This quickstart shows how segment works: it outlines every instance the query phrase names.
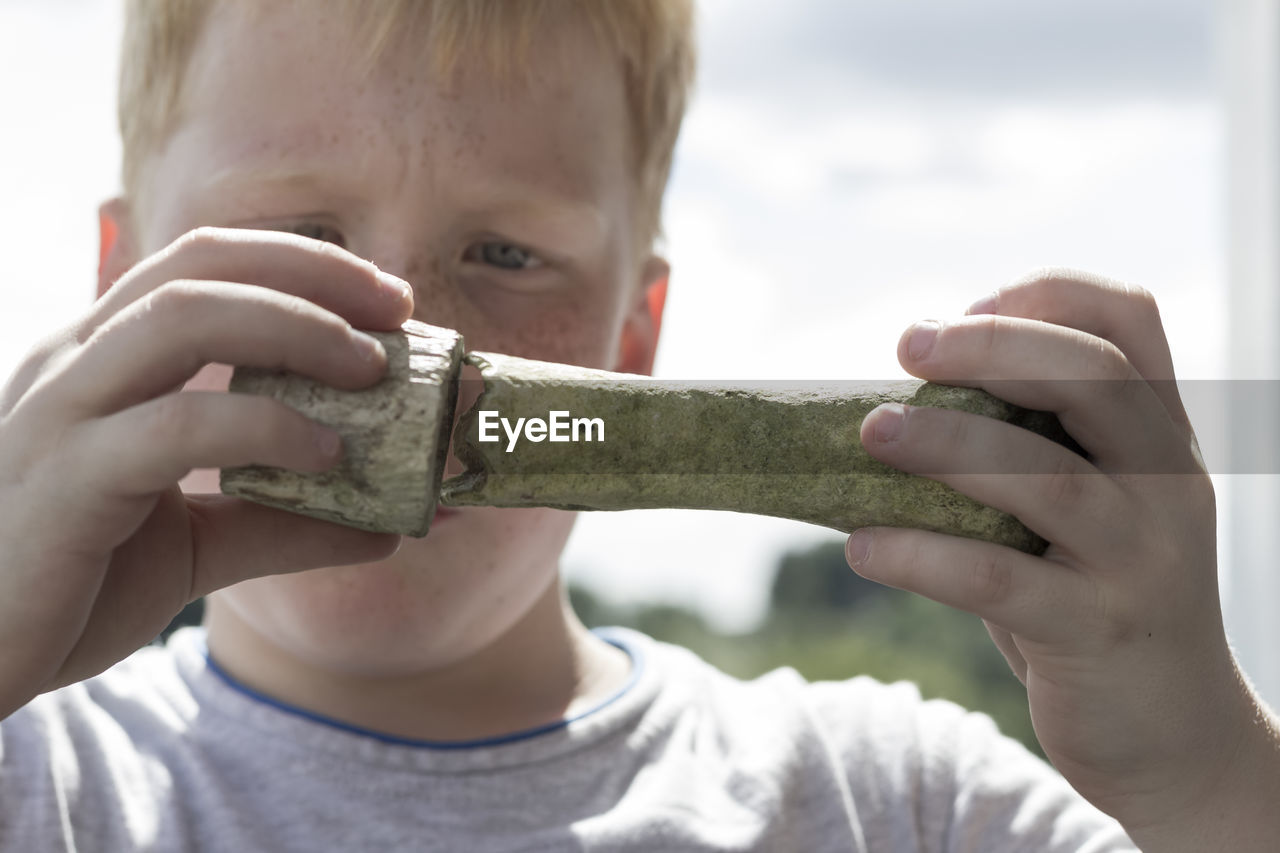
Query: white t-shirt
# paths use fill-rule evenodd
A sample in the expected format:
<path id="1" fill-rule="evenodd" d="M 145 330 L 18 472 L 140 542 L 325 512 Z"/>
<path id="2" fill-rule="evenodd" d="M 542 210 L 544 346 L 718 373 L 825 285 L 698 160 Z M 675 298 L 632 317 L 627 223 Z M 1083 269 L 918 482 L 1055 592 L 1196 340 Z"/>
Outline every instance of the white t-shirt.
<path id="1" fill-rule="evenodd" d="M 148 647 L 99 677 L 38 698 L 0 724 L 0 850 L 7 851 L 376 851 L 870 851 L 1105 851 L 1135 849 L 1118 825 L 1081 799 L 1049 766 L 997 732 L 990 719 L 939 701 L 923 702 L 911 684 L 884 685 L 869 679 L 807 684 L 792 670 L 780 670 L 746 683 L 721 673 L 689 652 L 619 628 L 599 633 L 633 658 L 632 680 L 617 694 L 591 711 L 559 725 L 473 744 L 435 744 L 405 741 L 351 728 L 269 700 L 235 683 L 209 662 L 202 629 L 184 629 L 164 648 Z"/>

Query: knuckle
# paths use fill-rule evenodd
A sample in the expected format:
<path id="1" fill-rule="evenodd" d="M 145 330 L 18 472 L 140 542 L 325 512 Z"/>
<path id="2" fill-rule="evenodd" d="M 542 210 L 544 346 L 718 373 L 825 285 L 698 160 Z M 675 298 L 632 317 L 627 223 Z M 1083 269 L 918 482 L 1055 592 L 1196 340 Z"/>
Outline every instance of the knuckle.
<path id="1" fill-rule="evenodd" d="M 267 397 L 253 396 L 246 401 L 245 416 L 240 421 L 244 439 L 259 458 L 272 449 L 294 449 L 306 441 L 304 417 L 283 403 Z"/>
<path id="2" fill-rule="evenodd" d="M 1030 289 L 1043 292 L 1046 296 L 1051 296 L 1062 287 L 1080 286 L 1105 291 L 1113 290 L 1119 285 L 1115 281 L 1089 271 L 1073 267 L 1060 265 L 1052 265 L 1032 269 L 1014 283 L 1013 287 Z"/>
<path id="3" fill-rule="evenodd" d="M 146 421 L 147 442 L 154 442 L 156 447 L 171 444 L 175 438 L 192 436 L 201 426 L 199 420 L 193 417 L 191 409 L 185 396 L 179 392 L 155 399 L 151 406 L 150 416 Z"/>
<path id="4" fill-rule="evenodd" d="M 198 227 L 182 235 L 171 244 L 169 251 L 195 255 L 199 257 L 217 252 L 224 252 L 230 247 L 252 244 L 274 247 L 342 261 L 347 264 L 357 260 L 360 266 L 372 266 L 347 250 L 335 244 L 281 231 L 206 226 Z"/>
<path id="5" fill-rule="evenodd" d="M 165 283 L 151 292 L 142 300 L 139 310 L 147 314 L 154 314 L 163 318 L 167 322 L 179 322 L 188 315 L 198 311 L 206 305 L 207 293 L 194 281 L 180 279 Z"/>
<path id="6" fill-rule="evenodd" d="M 207 225 L 198 227 L 185 233 L 174 241 L 170 248 L 170 253 L 177 253 L 201 255 L 210 252 L 215 251 L 225 242 L 227 229 L 219 228 Z"/>
<path id="7" fill-rule="evenodd" d="M 998 606 L 1008 602 L 1013 592 L 1013 570 L 1007 563 L 995 556 L 982 556 L 972 563 L 968 572 L 967 581 L 969 592 L 976 603 Z"/>
<path id="8" fill-rule="evenodd" d="M 273 399 L 262 397 L 256 397 L 250 402 L 249 421 L 248 425 L 256 442 L 263 446 L 291 439 L 296 431 L 296 413 L 285 405 Z"/>
<path id="9" fill-rule="evenodd" d="M 1011 325 L 1007 318 L 996 316 L 982 317 L 982 320 L 978 325 L 977 344 L 984 355 L 990 356 L 996 353 L 1008 337 Z"/>
<path id="10" fill-rule="evenodd" d="M 306 300 L 298 298 L 298 312 L 310 318 L 337 342 L 341 341 L 345 344 L 349 344 L 354 329 L 351 324 L 339 315 Z"/>
<path id="11" fill-rule="evenodd" d="M 1045 481 L 1044 486 L 1046 498 L 1050 506 L 1054 507 L 1058 513 L 1070 513 L 1082 502 L 1085 485 L 1085 475 L 1076 470 L 1076 465 L 1066 457 L 1059 455 Z"/>
<path id="12" fill-rule="evenodd" d="M 75 360 L 95 358 L 107 341 L 147 313 L 148 307 L 144 304 L 149 294 L 110 317 L 89 332 L 72 357 Z M 73 359 L 68 358 L 68 363 Z"/>
<path id="13" fill-rule="evenodd" d="M 336 244 L 325 240 L 318 240 L 295 234 L 285 234 L 291 243 L 306 251 L 321 257 L 335 261 L 340 261 L 345 264 L 354 258 L 351 252 Z"/>
<path id="14" fill-rule="evenodd" d="M 270 310 L 277 310 L 287 319 L 292 319 L 298 317 L 315 317 L 321 320 L 329 319 L 328 312 L 324 312 L 319 306 L 301 296 L 277 291 L 257 293 L 258 298 L 264 303 L 264 307 Z"/>
<path id="15" fill-rule="evenodd" d="M 300 343 L 307 352 L 313 355 L 347 354 L 351 349 L 353 341 L 353 329 L 345 320 L 303 300 L 297 300 L 296 304 L 287 305 L 286 311 L 291 318 L 290 325 L 295 327 L 300 336 Z"/>
<path id="16" fill-rule="evenodd" d="M 1014 286 L 1021 288 L 1029 288 L 1041 290 L 1054 289 L 1066 284 L 1095 284 L 1099 283 L 1099 277 L 1092 273 L 1072 267 L 1060 265 L 1048 265 L 1031 269 L 1015 282 Z"/>
<path id="17" fill-rule="evenodd" d="M 894 585 L 906 590 L 917 592 L 922 590 L 931 560 L 927 550 L 917 537 L 906 536 L 900 531 L 891 529 L 876 532 L 873 548 L 873 559 L 882 567 L 890 568 L 896 577 Z"/>
<path id="18" fill-rule="evenodd" d="M 1090 379 L 1110 388 L 1116 392 L 1127 392 L 1135 377 L 1135 371 L 1123 352 L 1113 342 L 1097 337 L 1090 350 L 1086 365 L 1086 373 Z"/>
<path id="19" fill-rule="evenodd" d="M 940 412 L 935 416 L 942 419 L 944 424 L 943 437 L 943 454 L 939 461 L 940 473 L 963 473 L 960 460 L 970 458 L 968 452 L 971 436 L 972 419 L 960 413 Z"/>
<path id="20" fill-rule="evenodd" d="M 1126 296 L 1135 306 L 1149 310 L 1155 308 L 1157 303 L 1154 294 L 1146 288 L 1139 285 L 1131 284 L 1123 284 Z"/>
<path id="21" fill-rule="evenodd" d="M 1127 644 L 1139 634 L 1144 609 L 1127 596 L 1105 589 L 1100 583 L 1096 588 L 1090 615 L 1094 622 L 1094 629 L 1091 633 L 1105 650 Z"/>
<path id="22" fill-rule="evenodd" d="M 1021 287 L 1042 287 L 1062 280 L 1071 278 L 1074 271 L 1068 268 L 1050 265 L 1033 268 L 1024 274 L 1014 282 L 1014 286 Z"/>
<path id="23" fill-rule="evenodd" d="M 229 297 L 239 302 L 243 300 L 254 305 L 258 316 L 271 318 L 272 324 L 288 323 L 290 329 L 301 323 L 306 325 L 307 334 L 311 334 L 317 329 L 333 335 L 344 334 L 351 328 L 344 319 L 318 304 L 300 295 L 262 286 L 252 286 L 232 291 Z"/>
<path id="24" fill-rule="evenodd" d="M 0 384 L 0 420 L 13 411 L 21 401 L 28 399 L 42 379 L 56 373 L 61 366 L 74 355 L 74 347 L 58 336 L 50 336 L 42 341 L 26 355 L 7 380 Z"/>
<path id="25" fill-rule="evenodd" d="M 1145 324 L 1160 321 L 1160 314 L 1158 304 L 1155 295 L 1145 288 L 1135 285 L 1125 285 L 1126 299 L 1131 305 L 1139 320 Z"/>
<path id="26" fill-rule="evenodd" d="M 372 268 L 372 264 L 359 258 L 348 250 L 331 242 L 284 231 L 265 231 L 250 235 L 242 231 L 238 239 L 245 240 L 253 239 L 274 246 L 274 251 L 287 253 L 288 257 L 306 256 L 313 264 L 317 261 L 326 266 L 340 267 L 344 269 L 353 265 L 359 268 L 368 267 Z"/>
<path id="27" fill-rule="evenodd" d="M 1088 627 L 1090 633 L 1096 633 L 1101 627 L 1113 624 L 1117 616 L 1117 606 L 1105 585 L 1092 581 L 1086 581 L 1089 585 L 1088 594 L 1080 596 L 1077 600 L 1080 604 L 1078 613 L 1078 617 L 1082 623 Z"/>

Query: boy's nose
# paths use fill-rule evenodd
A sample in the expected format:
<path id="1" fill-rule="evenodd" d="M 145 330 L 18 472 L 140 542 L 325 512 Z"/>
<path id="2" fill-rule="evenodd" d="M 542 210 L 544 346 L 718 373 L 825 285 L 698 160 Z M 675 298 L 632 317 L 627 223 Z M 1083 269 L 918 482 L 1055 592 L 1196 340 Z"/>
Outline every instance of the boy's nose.
<path id="1" fill-rule="evenodd" d="M 419 246 L 399 247 L 392 245 L 371 246 L 372 251 L 368 259 L 382 270 L 398 277 L 412 285 L 416 296 L 429 288 L 431 279 L 440 277 L 443 273 L 443 264 L 437 252 L 424 250 Z"/>
<path id="2" fill-rule="evenodd" d="M 439 253 L 415 248 L 401 250 L 381 251 L 368 259 L 382 270 L 409 283 L 413 289 L 414 305 L 414 319 L 442 327 L 461 330 L 459 325 L 466 325 L 466 319 L 460 310 L 460 302 L 455 283 L 449 275 L 444 262 Z"/>
<path id="3" fill-rule="evenodd" d="M 398 257 L 393 262 L 403 267 L 404 279 L 413 283 L 418 279 L 441 276 L 443 272 L 443 265 L 442 260 L 437 252 L 428 252 L 418 251 Z"/>

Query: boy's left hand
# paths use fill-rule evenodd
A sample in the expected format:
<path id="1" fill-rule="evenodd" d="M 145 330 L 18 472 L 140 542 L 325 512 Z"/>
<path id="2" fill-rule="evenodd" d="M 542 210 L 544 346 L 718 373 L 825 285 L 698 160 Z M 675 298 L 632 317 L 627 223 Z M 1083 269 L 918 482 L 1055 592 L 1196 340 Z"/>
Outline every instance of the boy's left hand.
<path id="1" fill-rule="evenodd" d="M 890 405 L 876 410 L 862 426 L 862 440 L 871 454 L 896 468 L 932 477 L 1017 518 L 1052 544 L 1040 558 L 979 541 L 913 530 L 878 528 L 855 532 L 847 546 L 850 564 L 866 577 L 978 614 L 1027 690 L 1037 739 L 1055 766 L 1083 796 L 1118 819 L 1145 849 L 1249 849 L 1252 843 L 1273 843 L 1278 831 L 1266 802 L 1280 795 L 1277 727 L 1240 675 L 1225 638 L 1217 585 L 1214 493 L 1175 384 L 1171 357 L 1155 303 L 1146 291 L 1074 272 L 1038 274 L 975 305 L 963 320 L 915 325 L 901 340 L 898 357 L 912 374 L 937 382 L 980 387 L 1025 408 L 1054 411 L 1088 458 L 1017 427 L 965 413 Z"/>

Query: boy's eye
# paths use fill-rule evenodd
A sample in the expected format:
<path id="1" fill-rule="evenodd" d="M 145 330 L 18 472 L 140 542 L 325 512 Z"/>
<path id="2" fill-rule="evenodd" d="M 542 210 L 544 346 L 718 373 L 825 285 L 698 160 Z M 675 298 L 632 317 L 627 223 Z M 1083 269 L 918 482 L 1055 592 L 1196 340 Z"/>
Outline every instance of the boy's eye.
<path id="1" fill-rule="evenodd" d="M 345 239 L 341 232 L 330 226 L 313 222 L 301 222 L 278 226 L 277 230 L 298 235 L 323 242 L 327 242 L 345 248 Z"/>
<path id="2" fill-rule="evenodd" d="M 470 262 L 478 262 L 506 270 L 521 270 L 536 269 L 544 263 L 529 250 L 513 244 L 495 241 L 488 241 L 470 246 L 464 254 L 463 259 Z"/>

